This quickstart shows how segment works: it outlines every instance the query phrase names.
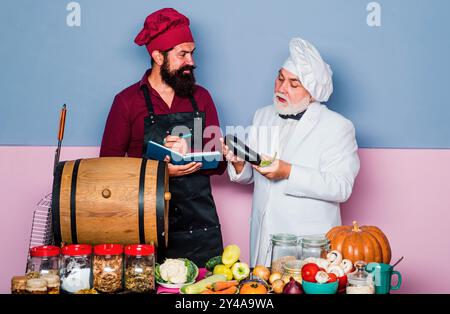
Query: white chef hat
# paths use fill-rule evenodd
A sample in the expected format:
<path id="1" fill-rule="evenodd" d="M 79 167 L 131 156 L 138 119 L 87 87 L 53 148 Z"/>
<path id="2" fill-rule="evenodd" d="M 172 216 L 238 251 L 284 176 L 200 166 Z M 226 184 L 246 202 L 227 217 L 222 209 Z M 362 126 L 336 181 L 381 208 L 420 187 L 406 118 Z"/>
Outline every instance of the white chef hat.
<path id="1" fill-rule="evenodd" d="M 290 55 L 283 65 L 282 67 L 296 75 L 302 84 L 315 100 L 321 102 L 326 102 L 329 98 L 333 91 L 332 75 L 332 71 L 329 65 L 324 62 L 316 48 L 309 42 L 300 38 L 292 38 L 289 44 Z"/>

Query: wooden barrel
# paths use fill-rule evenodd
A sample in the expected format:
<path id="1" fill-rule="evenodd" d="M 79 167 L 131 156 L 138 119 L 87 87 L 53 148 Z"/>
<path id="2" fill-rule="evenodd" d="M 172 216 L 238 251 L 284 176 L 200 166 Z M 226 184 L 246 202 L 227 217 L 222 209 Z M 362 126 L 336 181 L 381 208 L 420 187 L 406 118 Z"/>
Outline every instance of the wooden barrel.
<path id="1" fill-rule="evenodd" d="M 55 243 L 82 243 L 91 244 L 114 243 L 128 244 L 139 243 L 152 243 L 162 248 L 167 247 L 168 231 L 168 215 L 170 195 L 168 188 L 168 175 L 166 163 L 139 158 L 119 157 L 102 157 L 98 158 L 59 162 L 54 177 L 52 200 L 52 218 Z"/>

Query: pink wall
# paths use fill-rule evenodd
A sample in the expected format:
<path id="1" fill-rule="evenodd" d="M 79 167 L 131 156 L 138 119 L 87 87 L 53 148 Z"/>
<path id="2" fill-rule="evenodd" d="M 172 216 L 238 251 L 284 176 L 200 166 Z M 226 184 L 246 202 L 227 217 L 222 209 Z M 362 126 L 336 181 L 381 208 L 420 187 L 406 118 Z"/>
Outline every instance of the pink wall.
<path id="1" fill-rule="evenodd" d="M 393 252 L 393 261 L 404 255 L 406 259 L 396 268 L 403 273 L 403 284 L 400 293 L 450 293 L 450 282 L 443 279 L 450 278 L 450 270 L 447 266 L 450 262 L 450 230 L 447 225 L 450 220 L 450 193 L 447 186 L 450 181 L 450 150 L 428 150 L 363 149 L 359 150 L 362 166 L 351 199 L 342 208 L 343 224 L 350 224 L 353 219 L 361 223 L 379 226 L 389 238 Z M 0 294 L 9 292 L 11 276 L 24 273 L 33 212 L 38 201 L 51 191 L 52 170 L 54 147 L 14 147 L 0 146 L 0 243 L 3 253 L 0 262 Z M 251 186 L 243 186 L 229 182 L 226 175 L 213 178 L 213 191 L 222 225 L 225 244 L 237 243 L 242 249 L 242 260 L 248 260 L 249 217 L 251 208 Z M 98 147 L 64 147 L 61 160 L 94 157 L 98 154 Z"/>

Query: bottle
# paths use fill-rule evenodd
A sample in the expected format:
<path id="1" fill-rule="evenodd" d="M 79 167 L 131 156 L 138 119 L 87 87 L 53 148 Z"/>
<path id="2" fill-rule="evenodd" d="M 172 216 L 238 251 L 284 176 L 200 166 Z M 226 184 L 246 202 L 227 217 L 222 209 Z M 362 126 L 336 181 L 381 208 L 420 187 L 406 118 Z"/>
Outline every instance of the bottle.
<path id="1" fill-rule="evenodd" d="M 47 293 L 50 294 L 59 294 L 60 292 L 60 278 L 58 275 L 50 274 L 45 274 L 47 275 L 42 275 L 41 278 L 45 280 L 47 284 Z"/>
<path id="2" fill-rule="evenodd" d="M 366 262 L 362 261 L 357 261 L 354 265 L 356 269 L 354 272 L 347 275 L 348 279 L 346 290 L 346 294 L 375 294 L 375 290 L 373 276 L 369 273 L 365 271 Z"/>
<path id="3" fill-rule="evenodd" d="M 302 266 L 302 261 L 300 260 L 292 260 L 294 261 L 289 261 L 285 263 L 283 267 L 284 269 L 282 274 L 282 278 L 281 278 L 286 285 L 289 282 L 291 277 L 295 280 L 300 283 L 302 282 L 301 270 Z"/>
<path id="4" fill-rule="evenodd" d="M 14 276 L 11 280 L 11 293 L 14 294 L 26 294 L 26 284 L 27 280 L 26 276 Z"/>
<path id="5" fill-rule="evenodd" d="M 34 279 L 28 279 L 26 283 L 26 289 L 27 293 L 32 294 L 47 294 L 47 282 L 43 279 L 38 279 L 32 278 Z"/>
<path id="6" fill-rule="evenodd" d="M 28 279 L 38 278 L 42 275 L 50 274 L 59 275 L 60 253 L 60 249 L 55 246 L 38 246 L 30 249 L 30 256 L 27 262 L 27 268 L 26 275 Z"/>
<path id="7" fill-rule="evenodd" d="M 138 244 L 136 245 L 129 245 L 125 247 L 125 289 L 130 292 L 141 293 L 151 293 L 155 291 L 155 266 L 154 245 L 148 245 Z"/>
<path id="8" fill-rule="evenodd" d="M 119 244 L 104 244 L 100 245 L 95 245 L 94 250 L 93 273 L 94 287 L 97 291 L 105 293 L 115 293 L 122 289 L 123 261 L 123 246 Z"/>
<path id="9" fill-rule="evenodd" d="M 91 289 L 92 285 L 91 284 L 92 280 L 91 273 L 91 258 L 92 248 L 90 245 L 82 244 L 73 244 L 62 247 L 62 251 L 61 282 L 61 290 L 66 293 L 75 293 L 81 290 Z"/>

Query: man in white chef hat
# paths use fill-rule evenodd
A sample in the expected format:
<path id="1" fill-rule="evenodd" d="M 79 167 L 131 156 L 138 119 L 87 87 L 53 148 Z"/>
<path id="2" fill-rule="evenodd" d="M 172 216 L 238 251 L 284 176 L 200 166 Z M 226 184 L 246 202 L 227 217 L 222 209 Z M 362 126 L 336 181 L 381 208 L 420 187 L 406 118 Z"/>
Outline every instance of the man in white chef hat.
<path id="1" fill-rule="evenodd" d="M 247 142 L 249 147 L 265 156 L 277 156 L 270 166 L 254 166 L 234 155 L 225 144 L 221 145 L 228 162 L 228 171 L 231 181 L 246 184 L 254 183 L 254 188 L 250 236 L 251 266 L 261 264 L 270 265 L 270 235 L 281 233 L 291 233 L 298 236 L 324 234 L 333 227 L 341 225 L 340 204 L 350 197 L 355 179 L 358 173 L 360 164 L 357 152 L 358 147 L 352 122 L 322 104 L 328 100 L 333 91 L 332 72 L 329 65 L 324 62 L 316 48 L 309 42 L 300 38 L 293 38 L 289 45 L 290 55 L 279 71 L 275 83 L 273 104 L 259 109 L 255 114 Z"/>

